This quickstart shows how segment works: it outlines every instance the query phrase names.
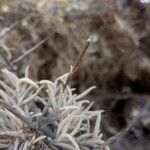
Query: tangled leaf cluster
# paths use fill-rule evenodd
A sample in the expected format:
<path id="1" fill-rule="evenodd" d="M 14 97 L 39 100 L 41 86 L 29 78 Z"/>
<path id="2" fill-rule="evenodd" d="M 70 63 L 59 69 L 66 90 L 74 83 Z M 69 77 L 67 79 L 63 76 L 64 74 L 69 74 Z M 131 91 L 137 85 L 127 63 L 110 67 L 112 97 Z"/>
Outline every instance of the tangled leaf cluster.
<path id="1" fill-rule="evenodd" d="M 102 134 L 100 131 L 100 127 L 101 115 L 102 111 L 91 111 L 90 109 L 92 105 L 88 100 L 84 100 L 83 97 L 96 87 L 92 87 L 80 94 L 75 94 L 75 89 L 71 88 L 68 85 L 64 91 L 64 87 L 68 74 L 63 75 L 58 78 L 53 82 L 46 80 L 42 80 L 38 82 L 35 82 L 29 79 L 29 72 L 27 67 L 24 78 L 19 78 L 14 74 L 6 69 L 2 70 L 6 80 L 4 81 L 0 81 L 0 101 L 5 102 L 7 107 L 0 105 L 0 149 L 28 150 L 29 149 L 46 149 L 51 150 L 55 149 L 76 150 L 88 150 L 109 149 L 101 138 L 102 138 Z M 95 118 L 94 127 L 92 126 L 93 122 Z M 15 110 L 12 113 L 11 109 Z"/>

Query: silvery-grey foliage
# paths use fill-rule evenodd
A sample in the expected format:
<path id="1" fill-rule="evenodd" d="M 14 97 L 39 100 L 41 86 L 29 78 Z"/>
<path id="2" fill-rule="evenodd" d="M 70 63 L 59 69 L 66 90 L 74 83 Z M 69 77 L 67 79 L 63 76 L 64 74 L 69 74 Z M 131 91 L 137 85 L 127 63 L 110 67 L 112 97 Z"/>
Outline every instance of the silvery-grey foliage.
<path id="1" fill-rule="evenodd" d="M 108 145 L 103 148 L 104 142 L 102 139 L 102 134 L 100 130 L 101 114 L 102 111 L 90 111 L 92 104 L 88 100 L 84 100 L 83 97 L 96 87 L 91 87 L 79 95 L 75 94 L 75 89 L 71 88 L 67 86 L 65 90 L 63 88 L 67 78 L 68 74 L 66 74 L 58 78 L 53 82 L 46 80 L 35 82 L 28 77 L 28 66 L 25 72 L 25 77 L 20 79 L 14 74 L 5 69 L 2 70 L 5 77 L 5 82 L 0 80 L 0 100 L 5 102 L 12 108 L 27 119 L 34 125 L 34 129 L 31 128 L 19 118 L 9 110 L 1 105 L 0 108 L 0 149 L 28 150 L 29 149 L 49 149 L 82 150 L 86 150 L 109 149 Z M 92 130 L 91 123 L 91 119 L 96 117 L 94 127 Z"/>

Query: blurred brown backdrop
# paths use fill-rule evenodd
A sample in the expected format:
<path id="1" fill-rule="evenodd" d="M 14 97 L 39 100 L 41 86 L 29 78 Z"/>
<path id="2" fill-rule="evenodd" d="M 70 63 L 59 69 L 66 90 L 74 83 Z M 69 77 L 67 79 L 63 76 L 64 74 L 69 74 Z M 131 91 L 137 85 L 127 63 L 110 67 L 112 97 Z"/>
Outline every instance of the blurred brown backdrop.
<path id="1" fill-rule="evenodd" d="M 83 63 L 76 77 L 72 82 L 72 86 L 76 87 L 79 92 L 84 90 L 90 86 L 96 85 L 97 89 L 90 94 L 88 98 L 95 102 L 93 109 L 104 109 L 105 111 L 102 123 L 105 138 L 114 135 L 129 124 L 139 113 L 145 104 L 149 101 L 150 89 L 150 13 L 150 3 L 142 3 L 138 0 L 41 0 L 0 0 L 0 51 L 6 56 L 0 55 L 0 67 L 6 67 L 12 69 L 9 64 L 19 56 L 24 54 L 42 40 L 46 38 L 48 39 L 31 54 L 12 65 L 14 70 L 19 76 L 22 76 L 25 68 L 28 64 L 30 66 L 31 76 L 34 80 L 48 79 L 53 80 L 57 77 L 69 71 L 69 67 L 73 63 L 80 51 L 83 44 L 92 33 L 93 37 L 93 42 L 85 55 Z M 125 149 L 131 149 L 133 143 L 129 144 Z M 116 147 L 113 149 L 121 149 Z"/>

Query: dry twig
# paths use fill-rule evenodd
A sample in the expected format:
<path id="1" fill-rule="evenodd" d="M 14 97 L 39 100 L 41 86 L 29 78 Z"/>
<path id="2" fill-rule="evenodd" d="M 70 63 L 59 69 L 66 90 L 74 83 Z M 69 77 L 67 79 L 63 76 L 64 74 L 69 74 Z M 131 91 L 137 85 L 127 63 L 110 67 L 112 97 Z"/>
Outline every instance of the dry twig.
<path id="1" fill-rule="evenodd" d="M 12 64 L 16 64 L 17 63 L 25 57 L 35 50 L 47 40 L 47 38 L 45 38 L 45 39 L 41 41 L 33 47 L 30 49 L 25 53 L 17 58 L 13 61 L 12 60 Z"/>
<path id="2" fill-rule="evenodd" d="M 23 19 L 19 20 L 11 25 L 11 26 L 3 29 L 0 33 L 0 38 L 4 37 L 4 36 L 18 25 L 22 20 Z"/>
<path id="3" fill-rule="evenodd" d="M 71 65 L 68 77 L 64 87 L 64 91 L 66 88 L 66 87 L 70 82 L 76 74 L 81 64 L 83 58 L 89 46 L 92 41 L 92 36 L 90 36 L 84 45 L 82 49 L 80 54 L 78 56 L 74 64 L 75 65 Z"/>

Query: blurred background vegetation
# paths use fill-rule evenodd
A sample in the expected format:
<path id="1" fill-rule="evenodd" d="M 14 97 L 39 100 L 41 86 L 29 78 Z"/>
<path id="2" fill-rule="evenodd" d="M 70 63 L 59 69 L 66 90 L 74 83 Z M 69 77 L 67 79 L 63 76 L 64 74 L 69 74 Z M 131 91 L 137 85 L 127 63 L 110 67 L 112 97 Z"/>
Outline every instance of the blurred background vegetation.
<path id="1" fill-rule="evenodd" d="M 88 98 L 95 102 L 93 109 L 104 109 L 105 111 L 102 120 L 102 127 L 105 139 L 116 134 L 121 130 L 129 125 L 132 120 L 137 117 L 144 106 L 149 101 L 150 91 L 150 9 L 150 5 L 149 1 L 137 0 L 12 0 L 0 0 L 0 49 L 1 53 L 0 58 L 0 68 L 6 67 L 14 71 L 21 77 L 26 66 L 29 65 L 31 72 L 31 78 L 35 80 L 47 79 L 52 80 L 61 75 L 69 71 L 70 66 L 74 61 L 78 55 L 82 46 L 88 37 L 92 34 L 93 36 L 93 42 L 85 55 L 83 63 L 77 75 L 72 82 L 72 86 L 76 87 L 79 93 L 80 92 L 88 88 L 89 86 L 96 85 L 97 89 L 89 94 Z M 16 63 L 13 63 L 16 58 L 26 53 L 43 39 L 47 39 L 44 43 L 37 47 L 36 50 Z M 126 149 L 134 149 L 133 147 L 134 143 L 127 144 Z M 114 148 L 112 145 L 112 149 L 123 149 L 117 146 Z M 148 148 L 143 146 L 143 150 Z M 139 147 L 134 147 L 138 150 Z"/>

